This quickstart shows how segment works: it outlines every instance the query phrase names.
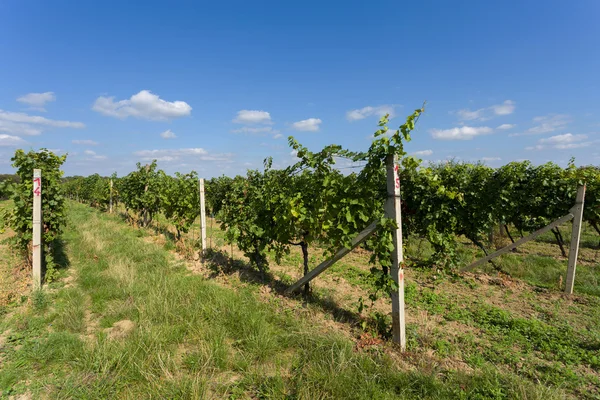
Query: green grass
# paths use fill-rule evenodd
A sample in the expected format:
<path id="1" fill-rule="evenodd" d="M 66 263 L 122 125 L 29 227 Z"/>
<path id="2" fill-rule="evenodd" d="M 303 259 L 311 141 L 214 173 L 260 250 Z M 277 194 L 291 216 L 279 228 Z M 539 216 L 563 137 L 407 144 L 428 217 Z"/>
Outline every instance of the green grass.
<path id="1" fill-rule="evenodd" d="M 345 399 L 444 398 L 563 398 L 563 391 L 532 383 L 508 371 L 502 372 L 490 367 L 475 373 L 442 370 L 418 371 L 400 370 L 384 348 L 370 353 L 355 350 L 353 342 L 334 332 L 325 333 L 308 320 L 291 312 L 281 312 L 270 304 L 258 300 L 252 288 L 232 290 L 190 274 L 161 247 L 145 243 L 135 229 L 124 226 L 119 220 L 78 204 L 71 204 L 68 227 L 65 233 L 66 249 L 75 280 L 71 287 L 61 287 L 60 281 L 32 295 L 32 301 L 1 322 L 0 330 L 6 338 L 0 350 L 0 389 L 5 396 L 28 392 L 36 399 L 42 395 L 52 398 L 289 398 L 310 399 L 341 398 Z M 126 337 L 111 340 L 106 328 L 123 319 L 133 320 L 135 327 Z"/>
<path id="2" fill-rule="evenodd" d="M 485 365 L 504 365 L 515 373 L 557 387 L 567 388 L 582 397 L 597 396 L 599 380 L 597 372 L 600 368 L 600 332 L 595 322 L 600 318 L 600 299 L 593 297 L 584 298 L 585 304 L 569 304 L 563 300 L 558 300 L 553 309 L 541 304 L 537 306 L 538 317 L 523 318 L 515 315 L 511 311 L 492 305 L 481 299 L 445 293 L 443 284 L 434 289 L 420 288 L 411 283 L 406 290 L 407 305 L 424 310 L 433 315 L 440 315 L 443 319 L 442 326 L 450 322 L 458 322 L 478 333 L 477 337 L 470 333 L 459 333 L 447 341 L 448 336 L 441 330 L 425 335 L 414 334 L 411 345 L 416 348 L 430 347 L 445 355 L 456 354 L 475 369 Z M 594 391 L 581 390 L 588 387 L 596 387 Z M 465 281 L 465 291 L 468 285 Z"/>

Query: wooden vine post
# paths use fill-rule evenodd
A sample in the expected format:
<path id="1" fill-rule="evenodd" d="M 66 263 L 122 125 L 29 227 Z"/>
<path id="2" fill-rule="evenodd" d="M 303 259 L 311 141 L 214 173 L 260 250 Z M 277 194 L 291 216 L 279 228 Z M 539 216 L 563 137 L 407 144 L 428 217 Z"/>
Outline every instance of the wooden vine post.
<path id="1" fill-rule="evenodd" d="M 109 209 L 109 213 L 111 213 L 112 215 L 113 209 L 113 181 L 111 178 L 110 182 L 110 186 L 109 193 L 110 191 Z"/>
<path id="2" fill-rule="evenodd" d="M 33 286 L 37 289 L 41 288 L 42 268 L 42 196 L 41 198 L 42 192 L 41 169 L 33 169 L 33 234 L 32 253 L 33 281 Z"/>
<path id="3" fill-rule="evenodd" d="M 570 210 L 573 215 L 572 232 L 570 246 L 568 257 L 568 266 L 565 290 L 566 294 L 572 294 L 573 292 L 576 268 L 581 232 L 581 227 L 583 214 L 585 193 L 586 187 L 584 186 L 579 186 L 577 192 L 575 206 Z"/>
<path id="4" fill-rule="evenodd" d="M 400 345 L 402 351 L 406 351 L 405 318 L 404 291 L 404 271 L 402 267 L 403 259 L 402 234 L 401 215 L 400 182 L 398 172 L 397 156 L 392 155 L 387 155 L 386 160 L 387 182 L 387 192 L 388 196 L 385 208 L 386 217 L 396 220 L 397 228 L 393 233 L 394 250 L 392 254 L 391 277 L 398 286 L 398 290 L 392 290 L 391 294 L 392 308 L 392 327 L 393 341 Z"/>
<path id="5" fill-rule="evenodd" d="M 200 177 L 199 182 L 199 190 L 200 210 L 201 236 L 202 254 L 205 255 L 207 247 L 206 246 L 206 224 L 205 201 L 205 196 L 204 179 Z"/>

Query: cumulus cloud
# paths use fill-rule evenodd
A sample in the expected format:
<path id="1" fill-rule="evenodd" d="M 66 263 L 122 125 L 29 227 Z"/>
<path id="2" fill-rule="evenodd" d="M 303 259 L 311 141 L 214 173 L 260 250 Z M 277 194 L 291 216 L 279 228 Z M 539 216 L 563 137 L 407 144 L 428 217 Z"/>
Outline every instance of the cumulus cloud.
<path id="1" fill-rule="evenodd" d="M 278 133 L 273 136 L 274 139 L 278 139 L 284 136 L 280 133 Z"/>
<path id="2" fill-rule="evenodd" d="M 0 132 L 4 132 L 12 134 L 23 135 L 38 135 L 42 133 L 44 129 L 48 127 L 61 128 L 74 128 L 78 129 L 85 128 L 84 124 L 80 122 L 65 121 L 59 120 L 54 120 L 39 116 L 30 115 L 25 113 L 12 112 L 0 110 Z"/>
<path id="3" fill-rule="evenodd" d="M 174 132 L 173 132 L 169 129 L 160 134 L 160 136 L 164 139 L 173 139 L 177 137 Z"/>
<path id="4" fill-rule="evenodd" d="M 412 153 L 412 155 L 419 156 L 428 156 L 433 154 L 433 151 L 429 149 L 427 150 L 423 150 Z"/>
<path id="5" fill-rule="evenodd" d="M 538 140 L 537 145 L 528 147 L 525 148 L 528 150 L 541 150 L 551 148 L 561 150 L 573 149 L 587 147 L 594 144 L 597 141 L 586 141 L 588 138 L 588 136 L 583 134 L 574 134 L 569 133 L 565 134 L 557 135 L 551 137 Z"/>
<path id="6" fill-rule="evenodd" d="M 193 161 L 224 161 L 231 162 L 233 155 L 230 153 L 210 153 L 206 150 L 202 148 L 181 148 L 179 149 L 166 149 L 144 150 L 134 152 L 135 156 L 139 157 L 144 161 L 150 161 L 154 159 L 166 162 L 180 161 L 183 159 L 187 159 Z"/>
<path id="7" fill-rule="evenodd" d="M 443 130 L 435 129 L 429 130 L 433 138 L 443 140 L 470 140 L 477 136 L 493 133 L 493 129 L 488 127 L 478 127 L 462 126 Z"/>
<path id="8" fill-rule="evenodd" d="M 513 113 L 516 107 L 515 102 L 511 100 L 507 100 L 503 102 L 503 103 L 484 108 L 478 109 L 476 110 L 464 109 L 456 111 L 456 115 L 463 121 L 468 121 L 475 120 L 484 121 L 490 119 L 495 116 L 499 116 L 508 115 Z"/>
<path id="9" fill-rule="evenodd" d="M 259 110 L 240 110 L 235 117 L 232 122 L 240 124 L 272 124 L 270 113 L 265 111 Z"/>
<path id="10" fill-rule="evenodd" d="M 17 97 L 17 101 L 28 105 L 31 107 L 36 109 L 40 111 L 47 111 L 43 108 L 48 102 L 52 102 L 56 100 L 56 95 L 52 92 L 45 92 L 43 93 L 29 93 L 18 98 Z"/>
<path id="11" fill-rule="evenodd" d="M 4 134 L 0 134 L 0 147 L 5 147 L 20 146 L 26 144 L 27 142 L 21 138 L 17 136 L 15 136 Z"/>
<path id="12" fill-rule="evenodd" d="M 500 130 L 507 130 L 512 129 L 517 125 L 513 124 L 502 124 L 495 129 Z"/>
<path id="13" fill-rule="evenodd" d="M 187 116 L 191 114 L 192 108 L 189 104 L 183 101 L 176 101 L 170 102 L 162 99 L 157 95 L 147 90 L 142 90 L 139 93 L 132 95 L 130 99 L 115 101 L 113 97 L 99 96 L 91 109 L 105 115 L 122 119 L 133 117 L 140 119 L 153 120 L 165 120 Z"/>
<path id="14" fill-rule="evenodd" d="M 395 116 L 395 105 L 389 105 L 385 105 L 373 106 L 367 106 L 360 109 L 351 110 L 346 113 L 347 120 L 351 122 L 359 120 L 372 116 L 376 116 L 380 118 L 388 113 L 391 119 Z"/>
<path id="15" fill-rule="evenodd" d="M 481 160 L 485 162 L 501 161 L 501 158 L 499 157 L 482 157 Z"/>
<path id="16" fill-rule="evenodd" d="M 74 144 L 83 145 L 89 145 L 94 146 L 98 145 L 98 142 L 91 140 L 72 140 L 73 145 Z"/>
<path id="17" fill-rule="evenodd" d="M 322 120 L 318 118 L 310 118 L 308 119 L 295 122 L 292 124 L 292 128 L 298 131 L 304 131 L 315 132 L 319 130 L 319 126 L 322 122 Z"/>

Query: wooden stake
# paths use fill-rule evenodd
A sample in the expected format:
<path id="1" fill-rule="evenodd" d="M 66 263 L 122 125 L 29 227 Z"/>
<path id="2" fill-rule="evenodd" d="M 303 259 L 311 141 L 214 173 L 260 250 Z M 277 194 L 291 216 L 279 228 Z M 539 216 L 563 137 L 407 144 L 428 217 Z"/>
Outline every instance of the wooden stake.
<path id="1" fill-rule="evenodd" d="M 42 195 L 41 169 L 34 169 L 33 174 L 33 241 L 32 246 L 33 252 L 32 256 L 33 268 L 33 285 L 35 289 L 41 288 L 42 262 L 42 212 L 41 208 L 42 204 L 42 200 L 41 193 Z"/>
<path id="2" fill-rule="evenodd" d="M 568 221 L 573 218 L 573 215 L 570 211 L 570 213 L 562 217 L 548 225 L 513 243 L 508 245 L 501 249 L 493 253 L 474 262 L 467 267 L 462 270 L 467 271 L 479 265 L 487 262 L 494 258 L 506 253 L 512 250 L 525 243 L 534 239 L 544 233 L 563 223 Z"/>
<path id="3" fill-rule="evenodd" d="M 109 213 L 111 213 L 112 215 L 113 209 L 113 181 L 111 178 L 110 183 L 110 192 L 109 209 Z"/>
<path id="4" fill-rule="evenodd" d="M 402 351 L 406 350 L 405 320 L 404 289 L 404 272 L 402 267 L 403 257 L 401 216 L 400 182 L 398 172 L 397 158 L 393 155 L 386 156 L 387 184 L 387 192 L 388 196 L 385 209 L 386 217 L 396 220 L 397 228 L 393 233 L 394 250 L 392 254 L 392 265 L 390 270 L 392 278 L 399 288 L 391 292 L 392 308 L 392 325 L 393 341 L 400 345 Z"/>
<path id="5" fill-rule="evenodd" d="M 583 213 L 585 193 L 586 188 L 585 185 L 578 187 L 575 206 L 571 210 L 574 216 L 572 226 L 572 233 L 568 259 L 568 267 L 565 285 L 565 292 L 572 295 L 573 291 L 579 246 L 581 231 L 581 226 Z"/>
<path id="6" fill-rule="evenodd" d="M 205 202 L 205 198 L 204 179 L 200 177 L 199 182 L 200 204 L 201 231 L 202 254 L 205 255 L 207 247 L 206 246 L 206 223 Z"/>

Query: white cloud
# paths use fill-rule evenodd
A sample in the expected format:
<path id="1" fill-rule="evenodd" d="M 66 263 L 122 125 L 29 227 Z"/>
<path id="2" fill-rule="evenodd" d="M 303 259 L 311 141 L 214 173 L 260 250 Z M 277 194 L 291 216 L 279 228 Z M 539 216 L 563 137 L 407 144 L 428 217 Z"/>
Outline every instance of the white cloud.
<path id="1" fill-rule="evenodd" d="M 513 113 L 516 107 L 515 106 L 515 102 L 511 100 L 507 100 L 502 103 L 503 104 L 498 105 L 494 105 L 489 108 L 493 111 L 495 115 L 508 115 Z"/>
<path id="2" fill-rule="evenodd" d="M 529 150 L 542 150 L 546 148 L 545 146 L 541 145 L 537 145 L 533 146 L 528 146 L 524 149 Z"/>
<path id="3" fill-rule="evenodd" d="M 547 138 L 541 139 L 540 138 L 539 143 L 558 144 L 563 144 L 577 142 L 582 141 L 588 138 L 587 135 L 579 134 L 574 135 L 570 133 L 558 135 Z"/>
<path id="4" fill-rule="evenodd" d="M 99 143 L 92 140 L 72 140 L 73 145 L 74 144 L 83 145 L 90 145 L 95 146 Z"/>
<path id="5" fill-rule="evenodd" d="M 52 102 L 56 100 L 56 95 L 52 92 L 45 92 L 43 93 L 30 93 L 17 98 L 17 101 L 28 105 L 31 107 L 36 109 L 40 111 L 45 111 L 44 107 L 48 102 Z"/>
<path id="6" fill-rule="evenodd" d="M 553 147 L 560 150 L 582 148 L 590 146 L 593 142 L 585 142 L 581 143 L 574 143 L 558 144 Z"/>
<path id="7" fill-rule="evenodd" d="M 574 134 L 568 133 L 566 134 L 557 135 L 547 138 L 545 138 L 538 140 L 538 145 L 526 147 L 526 150 L 541 150 L 545 149 L 550 148 L 561 150 L 573 149 L 587 147 L 598 141 L 585 141 L 589 136 L 582 134 Z"/>
<path id="8" fill-rule="evenodd" d="M 114 97 L 99 96 L 91 109 L 105 115 L 122 119 L 133 117 L 141 119 L 154 120 L 165 120 L 187 116 L 191 114 L 192 108 L 189 104 L 183 101 L 176 101 L 170 102 L 162 99 L 148 90 L 143 90 L 126 100 L 114 101 Z"/>
<path id="9" fill-rule="evenodd" d="M 499 157 L 482 157 L 481 160 L 485 162 L 500 161 L 501 161 L 501 158 Z"/>
<path id="10" fill-rule="evenodd" d="M 570 121 L 568 115 L 558 114 L 550 114 L 552 115 L 536 117 L 533 120 L 537 125 L 527 130 L 525 134 L 539 134 L 553 132 L 565 128 Z"/>
<path id="11" fill-rule="evenodd" d="M 466 121 L 476 120 L 483 121 L 488 120 L 495 116 L 499 116 L 512 114 L 516 108 L 514 100 L 507 100 L 500 104 L 494 105 L 489 107 L 476 110 L 463 109 L 456 111 L 456 113 L 461 121 Z"/>
<path id="12" fill-rule="evenodd" d="M 169 129 L 160 134 L 160 136 L 164 139 L 173 139 L 177 137 L 174 132 L 173 132 Z"/>
<path id="13" fill-rule="evenodd" d="M 34 127 L 30 125 L 26 124 L 16 123 L 9 121 L 5 121 L 0 118 L 0 132 L 5 132 L 20 135 L 32 136 L 41 134 L 43 130 L 39 127 Z"/>
<path id="14" fill-rule="evenodd" d="M 517 125 L 513 124 L 502 124 L 495 129 L 500 130 L 507 130 L 512 129 Z"/>
<path id="15" fill-rule="evenodd" d="M 180 149 L 166 149 L 144 150 L 134 152 L 133 154 L 145 161 L 150 161 L 154 159 L 167 162 L 178 161 L 186 158 L 192 161 L 232 161 L 233 156 L 231 153 L 213 154 L 202 148 L 182 148 Z"/>
<path id="16" fill-rule="evenodd" d="M 477 136 L 493 133 L 493 129 L 488 127 L 475 127 L 463 126 L 444 130 L 435 129 L 429 130 L 433 138 L 443 140 L 470 140 Z"/>
<path id="17" fill-rule="evenodd" d="M 107 158 L 105 155 L 98 155 L 95 151 L 89 150 L 84 150 L 84 154 L 89 156 L 91 156 L 85 159 L 88 160 L 103 160 Z"/>
<path id="18" fill-rule="evenodd" d="M 0 110 L 0 120 L 18 123 L 26 123 L 38 125 L 42 125 L 54 127 L 67 128 L 83 128 L 86 126 L 80 122 L 76 122 L 56 120 L 47 119 L 47 118 L 39 116 L 32 116 L 25 113 L 10 112 L 6 111 Z"/>
<path id="19" fill-rule="evenodd" d="M 412 155 L 419 156 L 428 156 L 433 154 L 433 151 L 428 149 L 428 150 L 417 151 L 413 153 L 412 154 Z"/>
<path id="20" fill-rule="evenodd" d="M 292 128 L 298 131 L 306 131 L 315 132 L 319 130 L 319 126 L 322 122 L 322 120 L 317 118 L 310 118 L 308 119 L 299 121 L 292 124 Z"/>
<path id="21" fill-rule="evenodd" d="M 4 132 L 21 135 L 40 135 L 45 127 L 66 128 L 85 128 L 84 124 L 80 122 L 65 121 L 59 120 L 54 120 L 39 116 L 30 115 L 25 113 L 12 112 L 0 110 L 0 132 Z"/>
<path id="22" fill-rule="evenodd" d="M 17 136 L 13 136 L 5 134 L 0 134 L 0 146 L 4 147 L 5 146 L 18 146 L 26 144 L 27 142 L 21 138 Z"/>
<path id="23" fill-rule="evenodd" d="M 276 132 L 271 126 L 259 127 L 253 127 L 243 126 L 243 127 L 236 129 L 230 131 L 233 133 L 251 134 L 272 133 Z"/>
<path id="24" fill-rule="evenodd" d="M 236 117 L 235 117 L 232 122 L 240 124 L 272 124 L 270 113 L 265 111 L 260 110 L 239 110 Z"/>
<path id="25" fill-rule="evenodd" d="M 278 133 L 274 135 L 273 138 L 274 139 L 278 139 L 282 137 L 283 135 L 280 133 Z"/>
<path id="26" fill-rule="evenodd" d="M 355 121 L 363 119 L 372 116 L 376 116 L 379 118 L 389 113 L 389 118 L 393 118 L 395 115 L 395 105 L 381 105 L 379 106 L 367 106 L 360 109 L 351 110 L 346 113 L 346 117 L 350 122 Z"/>
<path id="27" fill-rule="evenodd" d="M 459 117 L 459 119 L 464 121 L 473 120 L 478 120 L 483 119 L 484 111 L 485 113 L 486 109 L 481 109 L 472 111 L 472 110 L 467 109 L 463 109 L 456 112 Z"/>

